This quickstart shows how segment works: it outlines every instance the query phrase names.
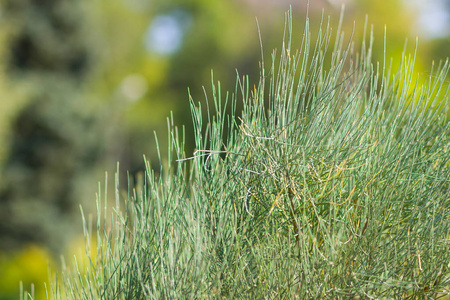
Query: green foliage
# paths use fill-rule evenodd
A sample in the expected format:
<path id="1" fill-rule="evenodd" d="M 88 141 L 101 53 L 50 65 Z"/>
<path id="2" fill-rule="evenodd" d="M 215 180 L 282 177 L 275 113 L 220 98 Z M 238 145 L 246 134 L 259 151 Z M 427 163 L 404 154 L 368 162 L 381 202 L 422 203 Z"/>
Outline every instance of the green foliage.
<path id="1" fill-rule="evenodd" d="M 312 43 L 307 19 L 300 49 L 296 51 L 291 43 L 291 20 L 288 14 L 285 40 L 278 56 L 274 52 L 269 70 L 262 64 L 259 84 L 252 88 L 246 77 L 238 78 L 235 92 L 223 99 L 220 84 L 213 86 L 214 109 L 206 108 L 206 121 L 203 116 L 204 107 L 191 101 L 196 150 L 191 157 L 184 153 L 185 133 L 175 126 L 173 117 L 169 119 L 168 164 L 155 171 L 148 161 L 145 175 L 131 185 L 123 203 L 120 199 L 118 171 L 115 178 L 116 206 L 110 212 L 107 193 L 98 192 L 96 230 L 92 230 L 85 219 L 86 255 L 84 264 L 77 260 L 72 270 L 66 268 L 60 281 L 56 281 L 48 291 L 55 299 L 146 299 L 189 298 L 353 298 L 435 298 L 447 292 L 450 282 L 449 249 L 450 227 L 450 124 L 446 115 L 449 109 L 449 88 L 445 81 L 449 70 L 448 60 L 435 67 L 425 84 L 419 85 L 413 79 L 414 56 L 403 55 L 398 69 L 394 71 L 386 59 L 373 65 L 371 55 L 372 35 L 362 43 L 360 54 L 356 53 L 350 40 L 345 42 L 339 28 L 333 43 L 329 23 L 322 24 L 316 42 Z M 243 102 L 243 110 L 238 118 L 236 108 L 238 102 Z M 324 68 L 325 59 L 330 60 L 330 67 Z"/>
<path id="2" fill-rule="evenodd" d="M 5 69 L 9 76 L 9 82 L 12 87 L 23 91 L 20 96 L 20 109 L 15 108 L 15 116 L 9 116 L 8 153 L 1 165 L 2 185 L 0 189 L 0 201 L 2 208 L 0 212 L 0 249 L 11 251 L 32 243 L 46 246 L 56 253 L 60 253 L 73 232 L 78 232 L 74 224 L 79 224 L 79 218 L 75 217 L 80 200 L 80 193 L 84 178 L 89 178 L 94 166 L 100 161 L 105 139 L 100 130 L 98 114 L 89 108 L 88 102 L 81 97 L 80 88 L 94 62 L 88 40 L 84 35 L 86 19 L 80 4 L 72 4 L 68 1 L 44 1 L 41 5 L 30 0 L 8 1 L 3 4 L 5 19 L 11 28 L 6 41 L 9 47 L 4 53 Z M 11 96 L 12 100 L 7 98 L 5 102 L 13 103 L 18 97 Z"/>
<path id="3" fill-rule="evenodd" d="M 24 294 L 23 289 L 31 293 L 39 299 L 43 299 L 46 296 L 44 287 L 36 283 L 41 283 L 44 278 L 48 277 L 49 268 L 53 268 L 54 264 L 51 261 L 51 256 L 49 252 L 44 249 L 32 245 L 28 245 L 20 251 L 16 251 L 13 253 L 0 252 L 0 299 L 5 300 L 10 300 L 17 299 L 18 293 L 22 287 L 22 295 Z M 39 286 L 35 292 L 34 286 Z M 27 270 L 26 274 L 21 270 Z"/>

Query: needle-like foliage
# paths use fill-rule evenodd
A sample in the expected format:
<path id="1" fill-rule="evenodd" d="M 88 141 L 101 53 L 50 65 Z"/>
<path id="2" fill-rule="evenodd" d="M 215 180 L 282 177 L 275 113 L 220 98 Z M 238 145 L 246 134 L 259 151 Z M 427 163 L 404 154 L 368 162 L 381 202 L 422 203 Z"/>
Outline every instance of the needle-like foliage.
<path id="1" fill-rule="evenodd" d="M 145 179 L 131 187 L 122 204 L 116 177 L 116 205 L 111 220 L 107 223 L 107 195 L 97 197 L 98 212 L 96 236 L 85 229 L 88 249 L 92 239 L 97 241 L 87 252 L 89 260 L 64 271 L 59 281 L 48 289 L 50 299 L 191 299 L 209 298 L 252 299 L 272 298 L 287 299 L 437 298 L 446 294 L 450 285 L 450 145 L 448 61 L 439 64 L 426 79 L 414 79 L 414 57 L 404 55 L 396 71 L 386 59 L 374 64 L 371 60 L 372 35 L 361 45 L 359 54 L 339 29 L 334 40 L 329 23 L 323 24 L 313 44 L 307 19 L 299 49 L 294 51 L 291 36 L 291 16 L 288 12 L 284 43 L 278 56 L 274 52 L 269 70 L 262 63 L 259 83 L 252 87 L 246 78 L 238 78 L 235 93 L 222 99 L 220 85 L 213 85 L 213 108 L 203 108 L 191 99 L 196 151 L 192 156 L 184 153 L 184 132 L 180 133 L 169 118 L 168 165 L 155 171 L 148 161 Z M 236 112 L 236 104 L 242 101 L 243 112 Z"/>

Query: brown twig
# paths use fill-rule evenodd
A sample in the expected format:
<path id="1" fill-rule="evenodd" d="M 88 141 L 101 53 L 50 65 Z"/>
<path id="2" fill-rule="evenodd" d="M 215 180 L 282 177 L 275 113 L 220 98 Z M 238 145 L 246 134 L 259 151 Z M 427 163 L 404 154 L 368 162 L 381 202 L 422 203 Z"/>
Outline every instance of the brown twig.
<path id="1" fill-rule="evenodd" d="M 299 250 L 298 256 L 300 259 L 300 250 L 299 231 L 298 225 L 297 223 L 294 212 L 295 212 L 295 208 L 293 200 L 294 195 L 295 197 L 295 191 L 291 184 L 288 189 L 289 198 L 291 207 L 290 212 L 290 213 L 292 220 L 294 229 L 294 233 Z"/>

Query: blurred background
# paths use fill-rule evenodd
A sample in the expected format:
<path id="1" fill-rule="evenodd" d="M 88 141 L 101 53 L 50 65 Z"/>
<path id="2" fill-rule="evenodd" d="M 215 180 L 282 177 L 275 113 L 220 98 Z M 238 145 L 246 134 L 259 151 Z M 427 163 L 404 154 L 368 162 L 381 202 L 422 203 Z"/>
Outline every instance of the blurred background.
<path id="1" fill-rule="evenodd" d="M 98 184 L 107 170 L 112 180 L 118 160 L 124 179 L 127 170 L 132 174 L 144 171 L 143 154 L 156 165 L 158 161 L 153 131 L 157 132 L 161 148 L 165 149 L 167 142 L 166 118 L 173 112 L 176 125 L 186 125 L 187 155 L 193 153 L 192 130 L 188 96 L 188 88 L 195 101 L 205 101 L 203 86 L 208 94 L 211 90 L 211 69 L 224 91 L 234 91 L 237 69 L 241 75 L 249 75 L 250 81 L 257 84 L 261 54 L 255 17 L 260 25 L 265 61 L 269 64 L 272 50 L 281 46 L 285 12 L 292 3 L 294 18 L 294 34 L 299 38 L 303 32 L 307 1 L 256 0 L 0 0 L 0 300 L 17 299 L 20 279 L 28 291 L 33 281 L 38 299 L 46 297 L 43 282 L 48 280 L 48 271 L 60 268 L 60 254 L 69 258 L 83 247 L 80 204 L 87 215 L 93 215 Z M 384 25 L 387 25 L 387 56 L 399 60 L 407 37 L 409 51 L 414 51 L 415 37 L 420 37 L 416 72 L 428 73 L 433 60 L 438 61 L 450 56 L 450 0 L 310 0 L 310 14 L 313 36 L 317 31 L 322 11 L 331 16 L 332 24 L 336 28 L 342 3 L 345 3 L 344 31 L 350 36 L 354 20 L 356 24 L 354 40 L 358 48 L 362 40 L 365 15 L 374 27 L 374 60 L 382 60 Z"/>

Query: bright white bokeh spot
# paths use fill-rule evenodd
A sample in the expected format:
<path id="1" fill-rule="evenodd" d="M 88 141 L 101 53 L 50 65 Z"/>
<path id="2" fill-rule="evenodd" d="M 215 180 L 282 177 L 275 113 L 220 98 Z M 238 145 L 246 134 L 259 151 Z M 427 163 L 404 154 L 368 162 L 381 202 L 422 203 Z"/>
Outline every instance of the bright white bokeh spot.
<path id="1" fill-rule="evenodd" d="M 146 49 L 151 52 L 162 55 L 167 55 L 175 53 L 181 46 L 184 35 L 190 24 L 190 16 L 184 12 L 180 11 L 175 11 L 169 14 L 156 16 L 148 27 L 144 40 Z"/>
<path id="2" fill-rule="evenodd" d="M 415 23 L 416 28 L 415 28 L 417 32 L 422 33 L 422 37 L 427 39 L 432 38 L 440 38 L 448 36 L 450 33 L 450 18 L 448 10 L 447 10 L 445 1 L 441 0 L 404 0 L 407 6 L 412 4 L 416 6 L 419 12 L 419 15 Z"/>
<path id="3" fill-rule="evenodd" d="M 418 23 L 419 26 L 425 29 L 425 31 L 433 37 L 446 37 L 449 33 L 449 15 L 441 1 L 433 1 L 424 7 L 425 11 L 421 15 L 419 18 Z"/>
<path id="4" fill-rule="evenodd" d="M 126 77 L 123 80 L 121 84 L 121 91 L 123 95 L 124 95 L 126 99 L 133 102 L 143 97 L 147 91 L 148 89 L 148 85 L 147 81 L 145 77 L 139 74 L 131 74 Z"/>

